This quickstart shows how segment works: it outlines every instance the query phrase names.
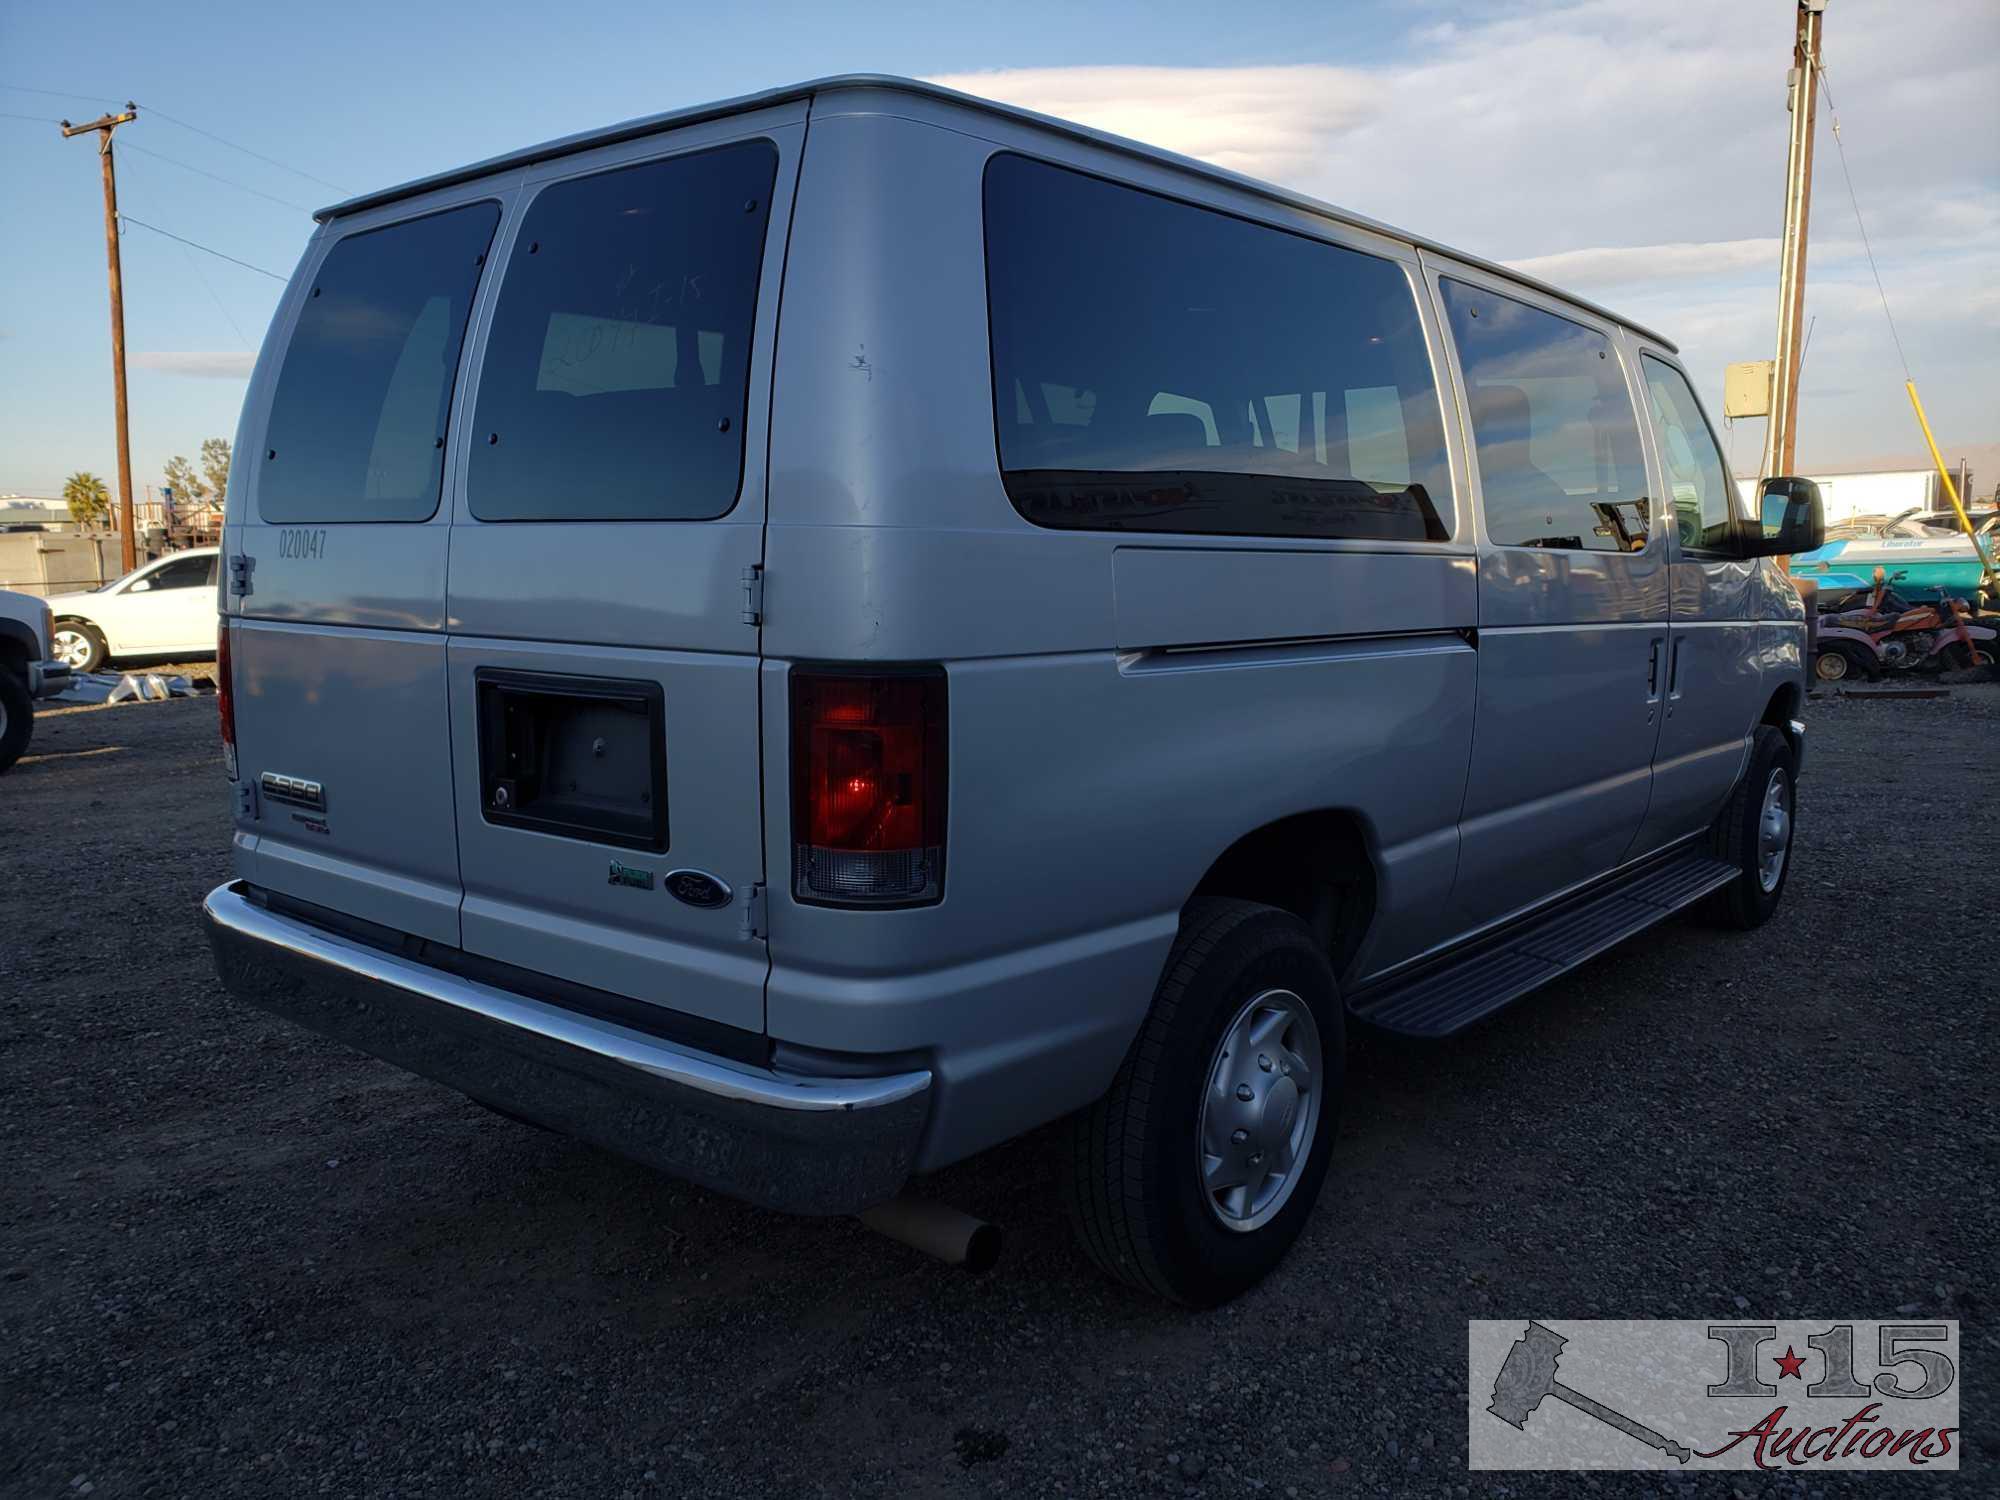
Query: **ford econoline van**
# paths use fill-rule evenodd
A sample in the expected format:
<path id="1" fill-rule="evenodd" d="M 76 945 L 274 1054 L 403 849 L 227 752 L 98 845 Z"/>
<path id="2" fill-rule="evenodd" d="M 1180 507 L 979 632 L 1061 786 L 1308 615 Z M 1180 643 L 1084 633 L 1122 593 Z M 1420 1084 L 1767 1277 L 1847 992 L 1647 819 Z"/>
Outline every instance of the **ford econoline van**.
<path id="1" fill-rule="evenodd" d="M 1685 906 L 1752 929 L 1783 896 L 1802 751 L 1803 608 L 1775 558 L 1816 543 L 1817 493 L 1774 480 L 1756 516 L 1740 513 L 1722 448 L 1666 338 L 1512 272 L 1314 201 L 1101 133 L 906 80 L 846 76 L 623 124 L 362 197 L 323 212 L 250 380 L 226 503 L 220 673 L 237 876 L 206 902 L 217 963 L 235 994 L 518 1116 L 779 1211 L 851 1214 L 895 1197 L 908 1179 L 1065 1116 L 1073 1213 L 1086 1251 L 1114 1277 L 1189 1304 L 1230 1298 L 1274 1266 L 1310 1214 L 1334 1144 L 1349 1026 L 1445 1038 Z"/>

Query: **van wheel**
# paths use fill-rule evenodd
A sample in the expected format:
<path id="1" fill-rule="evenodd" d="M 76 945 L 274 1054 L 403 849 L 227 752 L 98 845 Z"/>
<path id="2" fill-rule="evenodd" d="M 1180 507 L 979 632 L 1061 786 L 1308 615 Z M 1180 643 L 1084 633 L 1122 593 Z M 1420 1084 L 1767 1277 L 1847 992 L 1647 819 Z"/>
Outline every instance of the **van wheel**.
<path id="1" fill-rule="evenodd" d="M 33 726 L 33 704 L 25 682 L 6 666 L 0 664 L 0 774 L 9 769 L 25 751 L 32 736 Z"/>
<path id="2" fill-rule="evenodd" d="M 1790 872 L 1790 858 L 1796 811 L 1793 752 L 1781 732 L 1768 725 L 1757 729 L 1748 768 L 1716 825 L 1715 844 L 1717 855 L 1737 866 L 1736 878 L 1705 900 L 1701 914 L 1717 925 L 1746 931 L 1762 925 L 1776 910 Z"/>
<path id="3" fill-rule="evenodd" d="M 1187 909 L 1150 1012 L 1105 1097 L 1071 1120 L 1069 1204 L 1083 1250 L 1108 1274 L 1137 1288 L 1190 1305 L 1211 1307 L 1255 1286 L 1285 1255 L 1313 1209 L 1332 1152 L 1344 1076 L 1343 1011 L 1328 960 L 1303 921 L 1277 908 L 1234 899 L 1204 899 Z"/>
<path id="4" fill-rule="evenodd" d="M 108 654 L 106 639 L 97 628 L 81 620 L 58 621 L 53 632 L 52 653 L 55 660 L 69 667 L 75 673 L 95 672 L 103 665 Z"/>

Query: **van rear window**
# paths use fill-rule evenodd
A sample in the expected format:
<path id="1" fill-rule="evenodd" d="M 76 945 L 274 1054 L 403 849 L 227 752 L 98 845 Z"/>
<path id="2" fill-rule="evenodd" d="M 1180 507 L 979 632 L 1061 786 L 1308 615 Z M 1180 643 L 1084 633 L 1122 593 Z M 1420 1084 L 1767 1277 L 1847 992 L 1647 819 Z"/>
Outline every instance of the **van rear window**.
<path id="1" fill-rule="evenodd" d="M 482 520 L 681 520 L 719 517 L 733 507 L 741 481 L 746 407 L 757 296 L 777 155 L 769 141 L 754 141 L 553 183 L 534 197 L 516 235 L 482 363 L 466 492 L 472 514 Z"/>
<path id="2" fill-rule="evenodd" d="M 415 522 L 431 517 L 439 504 L 445 428 L 471 301 L 501 210 L 489 200 L 346 237 L 336 242 L 318 267 L 280 368 L 258 481 L 258 511 L 265 522 Z"/>
<path id="3" fill-rule="evenodd" d="M 1011 154 L 992 159 L 985 178 L 987 269 L 999 461 L 1008 495 L 1026 519 L 1051 527 L 1221 534 L 1440 541 L 1450 537 L 1451 491 L 1439 400 L 1411 279 L 1397 263 Z"/>

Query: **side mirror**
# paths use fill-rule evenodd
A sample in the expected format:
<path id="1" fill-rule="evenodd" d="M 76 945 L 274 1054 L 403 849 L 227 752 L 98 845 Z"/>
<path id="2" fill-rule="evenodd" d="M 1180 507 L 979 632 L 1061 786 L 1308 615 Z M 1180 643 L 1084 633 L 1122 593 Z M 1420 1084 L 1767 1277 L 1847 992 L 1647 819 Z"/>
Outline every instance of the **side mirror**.
<path id="1" fill-rule="evenodd" d="M 1824 544 L 1823 504 L 1819 486 L 1808 478 L 1776 477 L 1765 479 L 1760 497 L 1758 524 L 1745 554 L 1754 557 L 1794 555 L 1814 551 Z"/>

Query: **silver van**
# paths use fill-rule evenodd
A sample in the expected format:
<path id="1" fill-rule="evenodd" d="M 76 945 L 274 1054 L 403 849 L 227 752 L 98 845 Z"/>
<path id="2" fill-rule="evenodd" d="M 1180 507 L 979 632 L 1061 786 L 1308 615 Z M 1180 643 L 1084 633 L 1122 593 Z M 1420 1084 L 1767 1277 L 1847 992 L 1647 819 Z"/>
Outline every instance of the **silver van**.
<path id="1" fill-rule="evenodd" d="M 1756 517 L 1740 514 L 1723 454 L 1667 339 L 1514 273 L 1291 193 L 1090 130 L 902 79 L 842 76 L 559 140 L 327 209 L 275 318 L 247 392 L 226 508 L 220 675 L 237 873 L 205 906 L 218 965 L 235 994 L 513 1114 L 774 1209 L 834 1215 L 891 1200 L 908 1179 L 1065 1116 L 1073 1213 L 1086 1251 L 1114 1277 L 1191 1304 L 1233 1297 L 1274 1266 L 1310 1214 L 1334 1141 L 1348 1025 L 1444 1038 L 1685 906 L 1751 929 L 1784 893 L 1802 738 L 1804 610 L 1774 558 L 1817 544 L 1817 491 L 1774 480 Z"/>

